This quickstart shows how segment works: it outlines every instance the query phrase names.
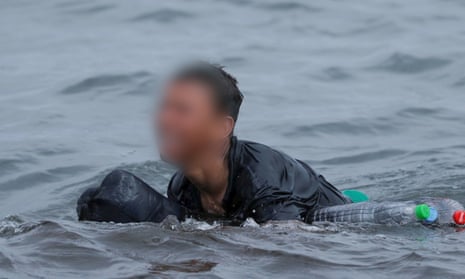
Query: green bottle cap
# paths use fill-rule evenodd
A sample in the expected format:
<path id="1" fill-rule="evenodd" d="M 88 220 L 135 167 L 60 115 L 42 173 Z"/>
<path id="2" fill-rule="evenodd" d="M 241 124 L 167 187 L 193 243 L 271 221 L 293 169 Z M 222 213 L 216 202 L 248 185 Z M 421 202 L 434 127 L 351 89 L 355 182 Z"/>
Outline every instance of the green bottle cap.
<path id="1" fill-rule="evenodd" d="M 343 194 L 344 195 L 350 199 L 353 203 L 365 202 L 369 200 L 368 196 L 362 192 L 361 191 L 353 190 L 346 190 L 342 191 Z"/>
<path id="2" fill-rule="evenodd" d="M 420 204 L 415 207 L 415 214 L 417 218 L 417 219 L 421 220 L 425 220 L 429 217 L 430 213 L 430 209 L 428 205 L 424 204 Z"/>

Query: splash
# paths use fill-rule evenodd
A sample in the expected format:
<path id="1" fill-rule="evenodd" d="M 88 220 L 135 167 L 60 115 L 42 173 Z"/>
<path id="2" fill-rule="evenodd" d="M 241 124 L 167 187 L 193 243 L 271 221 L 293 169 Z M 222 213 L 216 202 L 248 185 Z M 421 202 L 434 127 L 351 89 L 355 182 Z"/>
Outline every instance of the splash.
<path id="1" fill-rule="evenodd" d="M 16 215 L 11 215 L 6 217 L 1 221 L 0 222 L 0 237 L 9 237 L 17 235 L 28 232 L 40 225 L 40 223 L 36 222 L 26 222 L 18 216 Z"/>

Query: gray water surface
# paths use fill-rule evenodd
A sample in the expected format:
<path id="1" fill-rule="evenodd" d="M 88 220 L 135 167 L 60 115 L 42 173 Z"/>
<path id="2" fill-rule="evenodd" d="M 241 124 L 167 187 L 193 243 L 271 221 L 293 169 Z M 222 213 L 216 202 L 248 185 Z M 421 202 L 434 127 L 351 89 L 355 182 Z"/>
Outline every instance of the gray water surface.
<path id="1" fill-rule="evenodd" d="M 294 222 L 274 223 L 259 227 L 251 221 L 243 227 L 224 227 L 190 220 L 181 224 L 169 219 L 162 224 L 107 224 L 77 222 L 75 203 L 80 193 L 88 187 L 97 185 L 108 171 L 117 167 L 130 170 L 164 193 L 173 170 L 160 162 L 154 145 L 151 121 L 156 92 L 166 74 L 179 63 L 188 59 L 203 59 L 224 64 L 238 79 L 246 97 L 237 128 L 238 137 L 265 143 L 306 161 L 341 189 L 358 188 L 375 200 L 405 200 L 420 196 L 443 196 L 465 201 L 465 2 L 460 0 L 312 1 L 258 0 L 142 1 L 78 0 L 66 1 L 0 0 L 0 219 L 0 277 L 15 278 L 126 278 L 130 277 L 195 278 L 465 278 L 465 233 L 452 228 L 430 229 L 420 227 L 306 225 Z"/>

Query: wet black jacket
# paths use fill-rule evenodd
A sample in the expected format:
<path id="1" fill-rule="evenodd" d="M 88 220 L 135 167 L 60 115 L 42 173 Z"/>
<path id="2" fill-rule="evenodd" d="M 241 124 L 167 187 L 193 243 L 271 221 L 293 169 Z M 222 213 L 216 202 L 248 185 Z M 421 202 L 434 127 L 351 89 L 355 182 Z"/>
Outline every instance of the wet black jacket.
<path id="1" fill-rule="evenodd" d="M 309 222 L 309 216 L 315 208 L 341 204 L 347 202 L 340 192 L 320 175 L 318 175 L 307 165 L 267 146 L 261 144 L 243 141 L 232 138 L 229 154 L 229 179 L 228 186 L 222 205 L 227 214 L 219 218 L 215 216 L 210 216 L 203 211 L 199 193 L 195 186 L 179 172 L 171 179 L 168 191 L 168 198 L 159 193 L 143 181 L 134 175 L 124 170 L 114 170 L 106 176 L 99 187 L 87 189 L 78 200 L 77 211 L 80 220 L 126 222 L 161 222 L 169 215 L 174 215 L 181 220 L 190 216 L 205 219 L 213 220 L 225 219 L 230 224 L 240 223 L 250 216 L 260 223 L 270 220 L 301 220 Z"/>
<path id="2" fill-rule="evenodd" d="M 317 174 L 305 163 L 294 159 L 283 153 L 262 144 L 239 140 L 233 136 L 229 153 L 229 178 L 228 187 L 222 204 L 226 214 L 226 219 L 240 222 L 250 216 L 260 223 L 270 220 L 284 220 L 293 219 L 307 221 L 307 216 L 317 208 L 333 205 L 343 204 L 347 202 L 344 196 L 322 176 Z M 199 192 L 196 187 L 179 171 L 172 177 L 168 190 L 168 199 L 181 204 L 186 210 L 188 215 L 195 217 L 207 217 L 202 208 Z"/>

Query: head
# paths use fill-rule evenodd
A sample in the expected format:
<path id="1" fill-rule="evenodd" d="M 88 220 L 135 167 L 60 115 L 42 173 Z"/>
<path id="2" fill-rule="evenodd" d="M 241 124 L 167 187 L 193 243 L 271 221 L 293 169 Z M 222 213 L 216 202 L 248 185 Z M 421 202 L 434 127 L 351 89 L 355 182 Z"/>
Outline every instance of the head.
<path id="1" fill-rule="evenodd" d="M 238 88 L 236 79 L 225 71 L 223 67 L 203 62 L 198 62 L 187 66 L 175 73 L 168 83 L 162 96 L 161 104 L 157 116 L 157 134 L 160 152 L 162 159 L 180 166 L 191 162 L 201 155 L 219 148 L 229 142 L 230 138 L 233 134 L 243 96 Z"/>

